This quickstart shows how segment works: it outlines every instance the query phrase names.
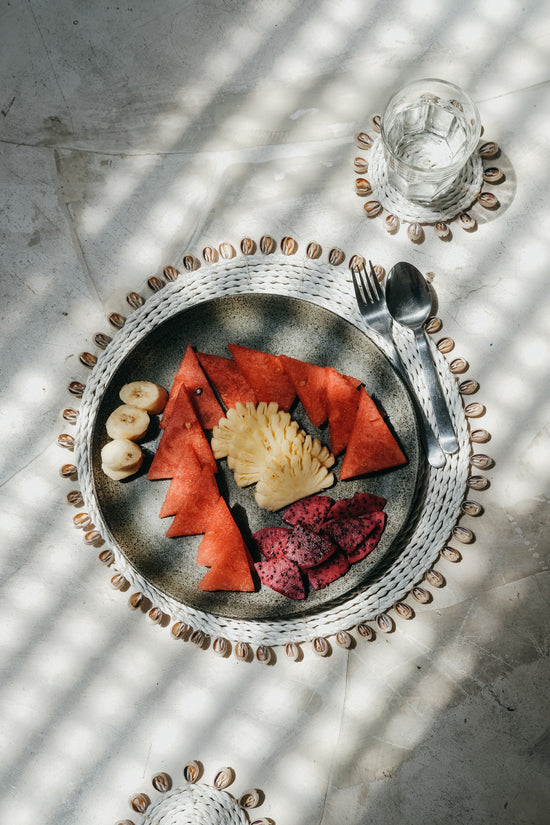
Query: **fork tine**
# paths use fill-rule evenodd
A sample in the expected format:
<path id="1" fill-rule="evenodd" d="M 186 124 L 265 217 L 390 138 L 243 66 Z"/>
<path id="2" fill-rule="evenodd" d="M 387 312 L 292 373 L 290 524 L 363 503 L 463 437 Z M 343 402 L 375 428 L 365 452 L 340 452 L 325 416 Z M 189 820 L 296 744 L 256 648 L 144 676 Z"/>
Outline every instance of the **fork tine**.
<path id="1" fill-rule="evenodd" d="M 375 302 L 378 297 L 376 293 L 373 288 L 369 274 L 364 263 L 362 261 L 361 265 L 361 269 L 359 273 L 359 276 L 362 284 L 366 299 L 371 303 Z"/>
<path id="2" fill-rule="evenodd" d="M 359 305 L 360 306 L 365 303 L 364 290 L 364 286 L 358 268 L 354 267 L 351 267 L 352 280 L 353 282 L 356 299 Z"/>
<path id="3" fill-rule="evenodd" d="M 384 293 L 382 289 L 381 285 L 377 277 L 371 260 L 369 260 L 369 279 L 377 300 L 384 297 Z"/>

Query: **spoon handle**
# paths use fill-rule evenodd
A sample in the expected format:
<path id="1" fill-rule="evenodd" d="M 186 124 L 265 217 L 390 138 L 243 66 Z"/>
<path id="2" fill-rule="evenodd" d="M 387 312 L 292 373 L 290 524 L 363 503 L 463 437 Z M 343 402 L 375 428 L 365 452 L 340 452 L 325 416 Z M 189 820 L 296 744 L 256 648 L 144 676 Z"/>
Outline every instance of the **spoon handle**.
<path id="1" fill-rule="evenodd" d="M 423 328 L 416 328 L 415 333 L 415 339 L 423 368 L 439 434 L 439 442 L 445 452 L 451 454 L 457 451 L 459 446 L 448 408 L 442 390 L 437 373 L 434 361 L 427 342 Z"/>

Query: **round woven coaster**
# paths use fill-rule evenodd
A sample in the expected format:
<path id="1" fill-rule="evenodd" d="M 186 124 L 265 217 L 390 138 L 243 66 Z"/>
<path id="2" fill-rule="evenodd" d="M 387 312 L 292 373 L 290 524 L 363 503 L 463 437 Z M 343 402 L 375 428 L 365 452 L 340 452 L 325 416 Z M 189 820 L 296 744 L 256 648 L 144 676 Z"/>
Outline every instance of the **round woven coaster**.
<path id="1" fill-rule="evenodd" d="M 140 825 L 249 825 L 249 817 L 233 797 L 226 793 L 204 785 L 189 785 L 188 787 L 178 788 L 168 792 L 157 802 L 149 808 L 141 820 Z"/>
<path id="2" fill-rule="evenodd" d="M 411 202 L 388 181 L 388 172 L 381 139 L 379 135 L 375 140 L 369 153 L 369 178 L 372 188 L 372 197 L 378 200 L 387 211 L 405 221 L 431 224 L 440 221 L 449 221 L 469 208 L 480 193 L 483 182 L 483 166 L 481 157 L 475 154 L 471 156 L 450 189 L 429 206 Z"/>
<path id="3" fill-rule="evenodd" d="M 476 381 L 457 383 L 456 374 L 465 371 L 468 365 L 458 357 L 449 366 L 443 354 L 451 350 L 454 342 L 444 337 L 432 349 L 442 387 L 461 446 L 440 470 L 427 466 L 405 546 L 360 589 L 323 609 L 292 618 L 247 621 L 221 617 L 188 607 L 160 591 L 130 565 L 116 544 L 109 544 L 109 531 L 95 500 L 91 463 L 91 436 L 100 401 L 115 370 L 136 344 L 158 325 L 179 312 L 211 298 L 250 292 L 291 296 L 313 302 L 345 318 L 363 332 L 365 328 L 356 304 L 348 266 L 365 259 L 355 254 L 347 262 L 344 251 L 332 248 L 326 256 L 318 243 L 309 243 L 302 253 L 293 239 L 283 238 L 279 254 L 274 239 L 264 235 L 258 247 L 254 241 L 245 238 L 241 244 L 242 256 L 228 243 L 203 249 L 202 262 L 195 255 L 185 255 L 182 273 L 172 266 L 164 268 L 164 278 L 154 276 L 148 283 L 154 294 L 146 300 L 132 292 L 127 300 L 136 309 L 127 319 L 116 313 L 109 318 L 118 330 L 112 339 L 96 335 L 98 345 L 107 347 L 98 356 L 82 353 L 81 360 L 92 369 L 87 383 L 69 389 L 82 397 L 79 412 L 68 410 L 67 420 L 76 421 L 76 436 L 61 435 L 59 445 L 74 448 L 74 465 L 64 465 L 62 472 L 68 479 L 77 474 L 81 490 L 69 493 L 68 502 L 87 509 L 73 519 L 77 527 L 90 530 L 84 537 L 87 544 L 105 543 L 99 557 L 115 571 L 110 583 L 120 590 L 134 589 L 129 603 L 135 608 L 150 602 L 149 617 L 156 623 L 171 623 L 173 635 L 226 656 L 232 648 L 239 658 L 247 659 L 254 655 L 251 646 L 255 646 L 258 660 L 270 661 L 269 647 L 284 645 L 288 656 L 300 659 L 299 643 L 312 641 L 315 652 L 325 656 L 331 649 L 327 639 L 333 636 L 338 646 L 351 647 L 353 627 L 365 639 L 373 639 L 376 628 L 385 631 L 393 629 L 394 621 L 388 613 L 394 607 L 396 617 L 409 618 L 415 614 L 407 596 L 421 603 L 431 599 L 426 582 L 436 588 L 444 584 L 444 577 L 432 568 L 442 552 L 451 562 L 460 559 L 460 552 L 447 545 L 452 536 L 464 544 L 475 538 L 469 529 L 456 524 L 462 513 L 477 514 L 481 509 L 471 501 L 467 510 L 463 504 L 469 480 L 471 452 L 468 418 L 483 413 L 482 404 L 463 404 L 463 394 L 475 391 Z M 401 330 L 395 341 L 430 423 L 435 424 L 413 335 Z M 476 466 L 486 469 L 490 462 L 482 456 Z M 483 477 L 475 477 L 477 490 L 486 486 Z M 384 341 L 371 336 L 382 350 L 387 350 Z"/>

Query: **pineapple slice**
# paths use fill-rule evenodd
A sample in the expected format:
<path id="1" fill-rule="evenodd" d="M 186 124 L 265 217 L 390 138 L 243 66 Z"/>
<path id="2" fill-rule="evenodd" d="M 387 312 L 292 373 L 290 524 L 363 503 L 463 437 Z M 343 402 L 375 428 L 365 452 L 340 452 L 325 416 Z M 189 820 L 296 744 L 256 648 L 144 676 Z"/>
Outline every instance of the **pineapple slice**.
<path id="1" fill-rule="evenodd" d="M 325 465 L 321 463 L 317 457 L 306 451 L 299 454 L 291 455 L 281 462 L 270 462 L 256 485 L 255 498 L 258 505 L 263 508 L 274 512 L 298 500 L 314 494 L 332 485 L 334 478 Z"/>

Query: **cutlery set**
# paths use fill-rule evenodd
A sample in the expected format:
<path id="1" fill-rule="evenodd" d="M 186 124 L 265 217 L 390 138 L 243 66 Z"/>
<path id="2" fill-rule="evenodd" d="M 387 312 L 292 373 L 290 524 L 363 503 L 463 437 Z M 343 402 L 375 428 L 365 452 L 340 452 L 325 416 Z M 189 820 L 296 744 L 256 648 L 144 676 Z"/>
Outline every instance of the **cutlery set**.
<path id="1" fill-rule="evenodd" d="M 420 438 L 429 463 L 436 468 L 444 467 L 447 455 L 455 453 L 459 446 L 447 404 L 445 400 L 424 327 L 432 309 L 432 301 L 428 285 L 421 273 L 411 263 L 399 262 L 390 271 L 387 277 L 385 290 L 376 275 L 371 261 L 368 270 L 364 264 L 351 268 L 354 288 L 359 309 L 366 325 L 384 339 L 390 360 L 406 386 L 420 421 Z M 408 375 L 394 340 L 393 333 L 394 324 L 399 324 L 413 331 L 437 428 L 432 427 Z"/>

